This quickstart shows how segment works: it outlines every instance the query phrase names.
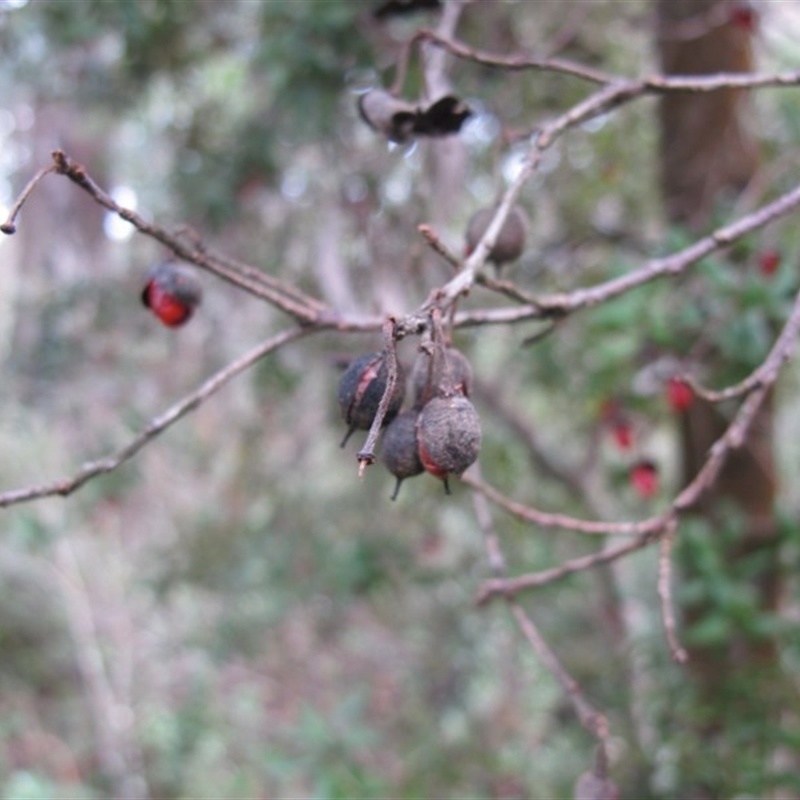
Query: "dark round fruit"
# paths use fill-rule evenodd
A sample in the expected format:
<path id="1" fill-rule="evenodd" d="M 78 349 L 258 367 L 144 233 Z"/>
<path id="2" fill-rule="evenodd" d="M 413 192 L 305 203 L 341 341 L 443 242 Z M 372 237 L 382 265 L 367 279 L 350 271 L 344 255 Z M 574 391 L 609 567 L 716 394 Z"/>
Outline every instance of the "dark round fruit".
<path id="1" fill-rule="evenodd" d="M 395 489 L 391 499 L 396 499 L 402 481 L 423 472 L 424 468 L 419 456 L 417 442 L 417 422 L 419 414 L 418 410 L 409 410 L 398 415 L 387 427 L 384 433 L 381 448 L 381 458 L 386 467 L 397 479 Z"/>
<path id="2" fill-rule="evenodd" d="M 467 357 L 460 351 L 451 346 L 443 350 L 444 358 L 436 359 L 424 351 L 420 352 L 414 363 L 411 374 L 411 383 L 415 407 L 421 408 L 431 399 L 437 396 L 459 394 L 469 397 L 472 391 L 473 371 Z M 435 365 L 434 360 L 440 361 Z"/>
<path id="3" fill-rule="evenodd" d="M 517 260 L 524 250 L 528 224 L 524 211 L 518 206 L 513 206 L 510 211 L 498 235 L 495 243 L 488 256 L 488 260 L 494 262 L 497 267 L 507 262 Z M 496 211 L 495 207 L 476 211 L 468 222 L 466 234 L 466 251 L 467 255 L 472 253 L 487 229 Z"/>
<path id="4" fill-rule="evenodd" d="M 388 377 L 388 369 L 383 352 L 367 353 L 353 361 L 342 376 L 338 387 L 337 398 L 343 418 L 348 427 L 348 431 L 342 443 L 343 447 L 352 433 L 356 429 L 368 430 L 371 426 L 386 388 Z M 400 410 L 405 394 L 405 381 L 401 366 L 398 363 L 398 376 L 384 420 L 384 424 L 391 422 Z"/>
<path id="5" fill-rule="evenodd" d="M 202 300 L 202 288 L 193 270 L 186 266 L 165 262 L 150 269 L 141 296 L 142 303 L 148 308 L 168 327 L 177 327 L 188 321 Z"/>
<path id="6" fill-rule="evenodd" d="M 449 474 L 461 475 L 477 458 L 481 443 L 481 433 L 479 416 L 471 402 L 464 396 L 456 396 L 434 398 L 425 405 L 420 414 L 417 426 L 418 453 L 424 468 L 432 474 L 445 480 Z"/>
<path id="7" fill-rule="evenodd" d="M 360 96 L 357 103 L 360 116 L 372 129 L 384 135 L 389 141 L 397 143 L 404 143 L 410 140 L 414 134 L 414 129 L 418 115 L 418 110 L 412 105 L 379 88 L 375 88 Z"/>

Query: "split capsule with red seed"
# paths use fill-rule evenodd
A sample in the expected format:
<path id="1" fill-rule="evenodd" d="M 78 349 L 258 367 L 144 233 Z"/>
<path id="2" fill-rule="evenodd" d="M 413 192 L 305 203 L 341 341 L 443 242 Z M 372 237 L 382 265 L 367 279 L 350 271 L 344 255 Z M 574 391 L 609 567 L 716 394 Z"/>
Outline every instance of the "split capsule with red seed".
<path id="1" fill-rule="evenodd" d="M 170 262 L 164 262 L 150 269 L 141 296 L 142 303 L 153 312 L 166 327 L 179 327 L 189 320 L 202 300 L 202 289 L 196 276 L 190 268 Z"/>

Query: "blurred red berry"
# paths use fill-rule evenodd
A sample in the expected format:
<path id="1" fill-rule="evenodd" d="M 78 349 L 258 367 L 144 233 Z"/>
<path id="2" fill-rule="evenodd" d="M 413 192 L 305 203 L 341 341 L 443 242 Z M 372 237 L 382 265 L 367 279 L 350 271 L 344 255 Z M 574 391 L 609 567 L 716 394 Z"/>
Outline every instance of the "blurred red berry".
<path id="1" fill-rule="evenodd" d="M 770 249 L 760 253 L 758 260 L 758 265 L 760 273 L 766 277 L 770 277 L 774 275 L 780 265 L 781 255 L 777 249 Z"/>
<path id="2" fill-rule="evenodd" d="M 672 377 L 667 381 L 666 390 L 667 400 L 670 406 L 675 412 L 680 413 L 686 411 L 692 404 L 694 400 L 694 393 L 690 385 L 685 381 L 677 377 Z"/>
<path id="3" fill-rule="evenodd" d="M 614 440 L 619 448 L 623 450 L 629 450 L 633 444 L 633 431 L 631 425 L 623 421 L 615 423 L 612 429 L 612 433 Z"/>
<path id="4" fill-rule="evenodd" d="M 633 446 L 634 438 L 633 428 L 628 416 L 619 400 L 615 398 L 607 398 L 601 404 L 599 411 L 600 420 L 608 427 L 615 443 L 621 450 L 628 450 Z"/>
<path id="5" fill-rule="evenodd" d="M 167 262 L 156 266 L 148 272 L 147 280 L 141 295 L 142 303 L 148 308 L 168 327 L 177 327 L 187 322 L 201 301 L 202 291 L 193 272 L 186 267 Z"/>
<path id="6" fill-rule="evenodd" d="M 657 466 L 652 461 L 646 460 L 642 460 L 633 465 L 630 470 L 629 477 L 630 482 L 636 492 L 643 498 L 649 498 L 657 493 L 659 486 L 659 478 Z"/>
<path id="7" fill-rule="evenodd" d="M 744 2 L 734 4 L 731 10 L 730 15 L 730 22 L 736 27 L 752 34 L 756 28 L 758 20 L 758 13 L 750 3 Z"/>

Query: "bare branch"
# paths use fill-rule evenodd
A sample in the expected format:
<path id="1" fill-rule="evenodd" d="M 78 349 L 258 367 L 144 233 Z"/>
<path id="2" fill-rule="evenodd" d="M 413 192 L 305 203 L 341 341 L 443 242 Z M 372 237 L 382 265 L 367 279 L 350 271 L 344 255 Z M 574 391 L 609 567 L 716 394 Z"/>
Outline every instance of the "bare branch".
<path id="1" fill-rule="evenodd" d="M 50 165 L 39 170 L 26 185 L 13 205 L 5 222 L 0 225 L 0 231 L 9 235 L 14 234 L 16 230 L 15 220 L 19 212 L 29 196 L 38 183 L 48 174 L 53 172 L 57 169 L 56 165 Z"/>
<path id="2" fill-rule="evenodd" d="M 527 574 L 514 578 L 491 579 L 484 582 L 480 589 L 476 598 L 476 604 L 481 605 L 497 595 L 508 597 L 526 589 L 543 586 L 561 579 L 573 573 L 584 571 L 596 566 L 613 562 L 652 543 L 658 537 L 655 531 L 640 536 L 629 542 L 564 562 L 558 567 Z"/>
<path id="3" fill-rule="evenodd" d="M 471 493 L 475 512 L 480 528 L 483 533 L 490 568 L 499 577 L 505 576 L 507 569 L 506 560 L 500 545 L 500 540 L 494 525 L 490 508 L 486 496 L 474 489 Z M 475 472 L 480 477 L 479 465 L 475 464 L 471 471 Z"/>
<path id="4" fill-rule="evenodd" d="M 299 327 L 285 330 L 269 338 L 213 375 L 194 391 L 151 420 L 145 428 L 126 445 L 111 455 L 101 459 L 85 463 L 73 476 L 49 483 L 12 490 L 0 493 L 0 508 L 51 496 L 68 496 L 89 481 L 99 476 L 113 471 L 130 459 L 141 449 L 165 430 L 209 398 L 232 379 L 252 366 L 265 356 L 289 342 L 311 333 L 312 329 Z"/>
<path id="5" fill-rule="evenodd" d="M 569 674 L 553 651 L 546 642 L 531 618 L 522 607 L 510 594 L 506 594 L 505 598 L 518 626 L 536 654 L 559 683 L 571 702 L 581 724 L 603 743 L 608 735 L 608 724 L 605 715 L 600 713 L 586 700 L 582 688 Z M 498 580 L 503 582 L 506 568 L 504 556 L 493 523 L 490 509 L 483 494 L 473 490 L 473 501 L 479 525 L 484 536 L 484 540 L 490 565 L 499 576 Z"/>
<path id="6" fill-rule="evenodd" d="M 52 153 L 56 171 L 66 176 L 85 191 L 99 204 L 133 225 L 142 233 L 158 241 L 171 250 L 178 258 L 195 264 L 222 279 L 290 314 L 299 322 L 306 324 L 318 323 L 324 319 L 319 302 L 307 297 L 296 288 L 269 276 L 264 277 L 261 271 L 230 259 L 217 257 L 195 243 L 189 244 L 178 235 L 145 220 L 135 212 L 121 206 L 90 177 L 83 166 L 72 160 L 63 151 L 57 150 Z"/>
<path id="7" fill-rule="evenodd" d="M 476 275 L 476 283 L 492 291 L 496 292 L 516 301 L 536 306 L 539 303 L 537 298 L 519 287 L 514 283 L 510 281 L 491 278 L 485 274 L 480 273 Z"/>
<path id="8" fill-rule="evenodd" d="M 749 234 L 786 215 L 800 206 L 800 184 L 772 202 L 728 225 L 720 228 L 689 246 L 668 256 L 650 260 L 640 268 L 620 277 L 600 283 L 592 287 L 581 288 L 568 293 L 537 296 L 534 303 L 508 308 L 482 309 L 456 314 L 454 321 L 455 327 L 516 323 L 555 316 L 562 316 L 581 309 L 597 305 L 662 277 L 680 274 L 687 268 L 716 251 L 729 246 L 742 237 Z M 467 283 L 461 272 L 445 288 Z"/>
<path id="9" fill-rule="evenodd" d="M 558 58 L 536 58 L 520 53 L 509 55 L 494 54 L 471 47 L 462 42 L 442 36 L 431 30 L 419 30 L 412 41 L 427 41 L 450 52 L 454 56 L 486 66 L 499 68 L 508 71 L 535 70 L 566 74 L 597 84 L 610 85 L 619 82 L 623 78 L 581 64 Z M 800 70 L 774 74 L 720 73 L 715 75 L 677 76 L 654 75 L 639 81 L 637 94 L 681 91 L 706 92 L 729 88 L 757 88 L 794 86 L 800 84 Z"/>
<path id="10" fill-rule="evenodd" d="M 659 545 L 658 578 L 657 585 L 666 637 L 673 659 L 678 663 L 685 663 L 688 659 L 688 654 L 678 641 L 676 631 L 676 626 L 671 589 L 671 558 L 676 526 L 674 520 L 667 528 L 661 537 Z"/>
<path id="11" fill-rule="evenodd" d="M 509 599 L 507 601 L 517 623 L 526 639 L 547 668 L 556 678 L 572 704 L 582 725 L 601 740 L 605 740 L 608 735 L 608 723 L 606 717 L 595 709 L 584 696 L 582 688 L 568 673 L 542 636 L 530 617 L 517 601 Z"/>
<path id="12" fill-rule="evenodd" d="M 55 549 L 55 572 L 59 579 L 67 619 L 75 647 L 77 661 L 83 682 L 97 742 L 98 759 L 105 777 L 113 787 L 115 800 L 147 800 L 150 795 L 146 780 L 140 769 L 142 760 L 139 746 L 128 730 L 120 724 L 120 710 L 124 705 L 115 693 L 103 649 L 92 602 L 75 554 L 71 536 L 60 537 Z"/>
<path id="13" fill-rule="evenodd" d="M 498 579 L 487 581 L 481 589 L 478 598 L 479 603 L 485 602 L 496 594 L 509 595 L 527 588 L 544 585 L 572 573 L 615 560 L 647 545 L 656 539 L 677 520 L 679 515 L 694 506 L 703 494 L 711 488 L 731 451 L 742 446 L 751 425 L 768 392 L 777 378 L 782 359 L 777 356 L 783 351 L 776 347 L 774 362 L 770 362 L 770 369 L 765 371 L 764 382 L 746 398 L 726 430 L 710 449 L 708 457 L 696 476 L 674 499 L 669 509 L 660 515 L 635 523 L 606 523 L 574 519 L 561 514 L 549 514 L 511 501 L 483 482 L 466 474 L 461 478 L 465 483 L 482 492 L 490 499 L 521 518 L 540 526 L 567 529 L 580 533 L 612 535 L 634 534 L 638 537 L 632 542 L 567 562 L 559 567 L 510 579 Z M 797 324 L 794 313 L 783 330 L 796 330 Z"/>
<path id="14" fill-rule="evenodd" d="M 441 256 L 457 271 L 461 268 L 461 260 L 445 245 L 432 227 L 427 224 L 420 224 L 417 229 L 432 249 Z"/>
<path id="15" fill-rule="evenodd" d="M 447 51 L 456 57 L 490 67 L 494 67 L 509 71 L 518 71 L 531 70 L 555 72 L 577 77 L 593 83 L 604 84 L 612 82 L 614 78 L 611 74 L 589 68 L 581 64 L 558 58 L 539 58 L 518 54 L 503 56 L 476 49 L 456 40 L 442 36 L 431 30 L 424 29 L 418 31 L 410 42 L 426 41 Z"/>
<path id="16" fill-rule="evenodd" d="M 397 359 L 395 330 L 396 320 L 390 316 L 383 325 L 384 351 L 387 368 L 387 377 L 386 386 L 365 442 L 357 456 L 359 467 L 358 471 L 359 477 L 363 477 L 366 467 L 376 462 L 375 450 L 379 436 L 397 384 L 399 367 Z"/>
<path id="17" fill-rule="evenodd" d="M 695 392 L 704 398 L 712 402 L 719 402 L 735 398 L 749 393 L 767 384 L 773 384 L 781 367 L 791 356 L 800 330 L 800 290 L 795 297 L 791 313 L 780 334 L 766 358 L 752 373 L 739 383 L 719 391 L 711 391 L 698 386 L 693 380 L 687 379 Z"/>
<path id="18" fill-rule="evenodd" d="M 562 514 L 544 512 L 529 506 L 522 505 L 506 497 L 495 489 L 478 478 L 466 473 L 460 478 L 463 482 L 482 493 L 490 500 L 508 511 L 518 518 L 544 528 L 567 530 L 587 535 L 618 536 L 631 536 L 638 537 L 662 530 L 672 516 L 669 512 L 637 522 L 607 522 L 586 520 Z"/>

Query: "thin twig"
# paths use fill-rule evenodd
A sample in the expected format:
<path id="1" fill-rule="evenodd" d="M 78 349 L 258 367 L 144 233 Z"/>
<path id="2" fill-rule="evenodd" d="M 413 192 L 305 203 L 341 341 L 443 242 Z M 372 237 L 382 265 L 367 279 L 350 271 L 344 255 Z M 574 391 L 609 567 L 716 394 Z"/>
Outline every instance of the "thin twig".
<path id="1" fill-rule="evenodd" d="M 426 41 L 447 51 L 456 57 L 490 67 L 511 71 L 535 70 L 555 72 L 573 76 L 598 84 L 606 84 L 614 80 L 611 74 L 590 68 L 578 63 L 558 58 L 537 58 L 520 54 L 504 56 L 477 49 L 428 29 L 422 29 L 417 32 L 411 41 Z"/>
<path id="2" fill-rule="evenodd" d="M 387 370 L 386 386 L 370 428 L 365 443 L 357 455 L 359 465 L 358 470 L 359 477 L 363 478 L 367 466 L 374 464 L 376 460 L 375 451 L 380 433 L 395 391 L 399 370 L 396 350 L 395 319 L 390 316 L 385 322 L 383 328 L 384 348 L 383 352 Z"/>
<path id="3" fill-rule="evenodd" d="M 535 653 L 561 686 L 571 703 L 581 724 L 603 743 L 608 735 L 608 724 L 605 715 L 601 714 L 586 700 L 581 686 L 571 676 L 546 642 L 531 618 L 518 602 L 510 595 L 505 595 L 507 604 L 518 626 Z M 501 581 L 505 579 L 506 562 L 492 520 L 491 510 L 486 502 L 485 496 L 476 491 L 472 491 L 473 501 L 478 522 L 483 535 L 490 565 Z"/>
<path id="4" fill-rule="evenodd" d="M 521 54 L 503 55 L 491 53 L 473 48 L 462 42 L 442 36 L 431 30 L 423 29 L 416 33 L 414 39 L 427 41 L 446 50 L 456 57 L 483 65 L 508 71 L 535 70 L 567 74 L 596 84 L 609 85 L 618 82 L 620 77 L 573 62 L 557 58 L 536 58 Z M 720 73 L 711 76 L 705 75 L 671 76 L 656 75 L 644 78 L 640 83 L 639 93 L 660 93 L 681 91 L 702 92 L 716 91 L 725 88 L 757 88 L 794 86 L 800 84 L 800 70 L 774 74 Z"/>
<path id="5" fill-rule="evenodd" d="M 267 287 L 281 293 L 312 310 L 322 313 L 330 310 L 329 306 L 316 298 L 307 294 L 292 284 L 276 278 L 259 269 L 224 254 L 216 252 L 207 248 L 202 249 L 212 260 L 233 268 L 245 276 L 263 284 Z"/>
<path id="6" fill-rule="evenodd" d="M 45 484 L 7 491 L 0 493 L 0 508 L 51 496 L 68 496 L 90 480 L 113 471 L 133 457 L 140 450 L 165 430 L 209 398 L 232 379 L 252 366 L 265 356 L 287 343 L 310 333 L 309 329 L 301 327 L 285 330 L 273 336 L 214 374 L 197 389 L 151 420 L 143 430 L 126 445 L 107 457 L 86 463 L 71 477 Z"/>
<path id="7" fill-rule="evenodd" d="M 674 521 L 666 529 L 660 538 L 659 547 L 658 574 L 657 590 L 660 601 L 661 613 L 668 645 L 673 659 L 678 663 L 685 663 L 688 659 L 688 653 L 680 644 L 677 637 L 671 587 L 671 558 L 676 528 Z"/>
<path id="8" fill-rule="evenodd" d="M 791 313 L 780 334 L 764 361 L 748 376 L 738 383 L 718 391 L 707 390 L 700 386 L 693 380 L 687 379 L 693 390 L 700 396 L 712 402 L 719 402 L 745 395 L 761 387 L 766 383 L 774 383 L 778 372 L 785 361 L 791 357 L 800 329 L 800 290 L 795 297 Z"/>
<path id="9" fill-rule="evenodd" d="M 520 347 L 528 347 L 533 345 L 546 338 L 553 333 L 554 333 L 558 326 L 559 321 L 554 319 L 548 322 L 539 330 L 523 339 L 520 344 Z"/>
<path id="10" fill-rule="evenodd" d="M 10 235 L 16 232 L 15 220 L 19 212 L 29 196 L 38 183 L 48 174 L 57 171 L 57 165 L 53 164 L 42 168 L 29 180 L 12 207 L 5 222 L 0 227 L 0 231 L 6 234 Z"/>
<path id="11" fill-rule="evenodd" d="M 567 530 L 582 534 L 608 536 L 629 536 L 638 537 L 662 530 L 671 516 L 668 512 L 637 522 L 610 522 L 586 520 L 562 514 L 545 512 L 509 499 L 492 487 L 473 475 L 466 473 L 460 478 L 463 482 L 484 494 L 490 500 L 522 520 L 544 528 Z"/>
<path id="12" fill-rule="evenodd" d="M 472 491 L 471 495 L 476 516 L 480 528 L 483 534 L 489 565 L 496 576 L 501 577 L 506 574 L 507 566 L 504 554 L 500 545 L 500 540 L 494 525 L 490 508 L 486 496 L 477 491 Z M 475 464 L 472 470 L 480 477 L 479 465 Z"/>
<path id="13" fill-rule="evenodd" d="M 581 686 L 571 677 L 547 643 L 530 617 L 516 600 L 508 598 L 507 602 L 521 631 L 540 659 L 557 680 L 571 702 L 582 725 L 602 741 L 608 737 L 608 723 L 606 717 L 597 711 L 585 697 Z"/>
<path id="14" fill-rule="evenodd" d="M 772 202 L 730 224 L 720 228 L 689 246 L 668 256 L 649 260 L 642 267 L 624 275 L 595 285 L 565 293 L 538 296 L 533 304 L 493 309 L 481 309 L 457 314 L 454 321 L 455 327 L 465 327 L 516 323 L 556 316 L 563 316 L 585 308 L 592 307 L 660 278 L 677 275 L 714 252 L 728 247 L 739 239 L 786 215 L 800 206 L 800 184 Z M 449 282 L 438 295 L 444 299 L 455 291 L 463 291 L 470 283 L 461 272 Z"/>
<path id="15" fill-rule="evenodd" d="M 777 379 L 783 358 L 783 349 L 775 347 L 766 361 L 770 368 L 765 370 L 764 382 L 745 399 L 727 429 L 711 447 L 707 459 L 694 478 L 675 498 L 668 509 L 660 515 L 635 523 L 605 523 L 574 519 L 560 514 L 548 514 L 511 501 L 489 486 L 465 473 L 461 480 L 482 492 L 490 499 L 523 519 L 542 526 L 571 529 L 579 533 L 600 534 L 634 534 L 638 537 L 632 542 L 588 556 L 572 560 L 556 568 L 511 579 L 487 581 L 480 591 L 477 602 L 484 602 L 496 594 L 509 595 L 527 588 L 544 585 L 572 573 L 614 560 L 649 544 L 657 538 L 685 512 L 695 506 L 702 495 L 712 487 L 730 453 L 743 445 L 747 434 L 768 392 Z M 783 330 L 797 330 L 793 314 Z"/>
<path id="16" fill-rule="evenodd" d="M 457 271 L 461 268 L 461 261 L 442 241 L 431 226 L 427 224 L 420 224 L 417 229 L 432 249 L 441 256 Z"/>
<path id="17" fill-rule="evenodd" d="M 60 579 L 65 611 L 75 648 L 77 663 L 85 686 L 87 703 L 92 720 L 97 741 L 97 756 L 104 776 L 114 788 L 114 797 L 135 800 L 147 800 L 149 792 L 145 778 L 138 768 L 142 762 L 138 745 L 125 726 L 119 725 L 121 704 L 115 693 L 103 649 L 91 598 L 75 554 L 71 537 L 61 537 L 55 549 L 56 573 Z"/>
<path id="18" fill-rule="evenodd" d="M 492 278 L 483 273 L 481 273 L 476 276 L 476 283 L 492 291 L 496 292 L 516 301 L 529 304 L 534 306 L 538 304 L 538 298 L 519 287 L 511 281 Z"/>
<path id="19" fill-rule="evenodd" d="M 475 601 L 478 606 L 499 595 L 507 597 L 530 588 L 539 587 L 562 579 L 571 574 L 584 571 L 599 565 L 610 563 L 651 544 L 658 537 L 655 531 L 640 536 L 629 542 L 564 562 L 558 567 L 522 575 L 514 578 L 492 579 L 485 581 L 480 588 Z"/>
<path id="20" fill-rule="evenodd" d="M 67 177 L 86 192 L 99 204 L 133 225 L 141 232 L 160 242 L 175 253 L 178 258 L 193 263 L 245 291 L 281 309 L 303 324 L 322 323 L 324 315 L 318 311 L 319 302 L 314 300 L 307 301 L 295 286 L 288 289 L 274 278 L 265 281 L 254 276 L 260 271 L 249 267 L 246 271 L 234 266 L 232 259 L 220 259 L 195 244 L 190 245 L 178 235 L 170 232 L 158 225 L 148 222 L 132 210 L 121 206 L 90 177 L 84 167 L 71 159 L 62 150 L 56 150 L 52 154 L 56 170 Z"/>

